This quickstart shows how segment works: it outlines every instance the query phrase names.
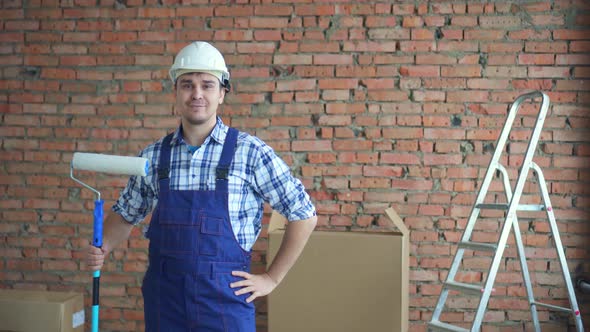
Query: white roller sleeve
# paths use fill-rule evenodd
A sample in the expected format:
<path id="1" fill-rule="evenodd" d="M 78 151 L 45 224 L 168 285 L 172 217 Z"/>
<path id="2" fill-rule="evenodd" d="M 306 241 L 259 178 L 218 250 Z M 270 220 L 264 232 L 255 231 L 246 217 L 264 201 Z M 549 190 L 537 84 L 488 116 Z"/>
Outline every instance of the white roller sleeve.
<path id="1" fill-rule="evenodd" d="M 71 166 L 75 169 L 107 173 L 144 176 L 147 174 L 149 167 L 149 163 L 146 158 L 138 157 L 121 156 L 89 153 L 83 153 L 78 152 L 74 153 Z"/>

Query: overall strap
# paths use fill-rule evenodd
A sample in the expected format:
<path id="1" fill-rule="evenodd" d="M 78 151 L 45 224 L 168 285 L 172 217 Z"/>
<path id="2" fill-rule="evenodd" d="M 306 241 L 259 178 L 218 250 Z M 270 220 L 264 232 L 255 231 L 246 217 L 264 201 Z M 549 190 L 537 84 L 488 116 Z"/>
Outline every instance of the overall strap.
<path id="1" fill-rule="evenodd" d="M 234 128 L 228 128 L 228 131 L 225 140 L 219 163 L 216 169 L 216 191 L 227 192 L 228 188 L 228 178 L 229 170 L 234 154 L 237 142 L 237 139 L 239 131 Z"/>
<path id="2" fill-rule="evenodd" d="M 170 163 L 170 159 L 171 149 L 170 144 L 174 133 L 171 133 L 165 137 L 162 143 L 159 160 L 158 173 L 158 179 L 160 183 L 160 190 L 168 190 L 169 186 Z"/>

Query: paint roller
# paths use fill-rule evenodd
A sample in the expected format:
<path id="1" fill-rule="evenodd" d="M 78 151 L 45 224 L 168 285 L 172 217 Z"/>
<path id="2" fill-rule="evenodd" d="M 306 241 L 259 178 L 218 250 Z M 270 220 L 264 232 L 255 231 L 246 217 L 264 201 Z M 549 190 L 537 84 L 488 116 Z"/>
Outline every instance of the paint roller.
<path id="1" fill-rule="evenodd" d="M 141 176 L 145 176 L 149 169 L 149 163 L 146 158 L 109 155 L 101 154 L 76 152 L 73 156 L 70 167 L 70 177 L 78 183 L 94 192 L 97 196 L 95 201 L 93 227 L 93 238 L 92 245 L 98 248 L 102 247 L 103 207 L 104 201 L 101 199 L 99 191 L 78 179 L 74 177 L 74 169 L 88 171 L 116 174 Z M 99 294 L 100 270 L 93 272 L 92 320 L 91 327 L 93 332 L 98 332 L 99 304 Z"/>

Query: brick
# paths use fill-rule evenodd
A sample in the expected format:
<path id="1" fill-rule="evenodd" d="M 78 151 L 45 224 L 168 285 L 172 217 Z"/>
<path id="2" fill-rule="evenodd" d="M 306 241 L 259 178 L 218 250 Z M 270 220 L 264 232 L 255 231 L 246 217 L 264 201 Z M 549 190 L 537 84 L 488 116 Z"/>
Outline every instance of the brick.
<path id="1" fill-rule="evenodd" d="M 509 82 L 511 81 L 504 79 L 467 79 L 467 87 L 471 89 L 481 89 L 492 90 L 496 89 L 503 90 L 507 89 L 510 85 Z"/>
<path id="2" fill-rule="evenodd" d="M 266 17 L 251 17 L 249 20 L 249 24 L 250 28 L 284 28 L 282 27 L 288 26 L 288 19 L 286 18 Z"/>
<path id="3" fill-rule="evenodd" d="M 363 175 L 369 177 L 400 177 L 403 173 L 403 169 L 400 167 L 395 167 L 375 166 L 363 166 Z"/>
<path id="4" fill-rule="evenodd" d="M 251 40 L 253 39 L 253 35 L 252 31 L 234 30 L 216 30 L 214 33 L 214 38 L 219 40 L 232 41 L 238 41 Z"/>
<path id="5" fill-rule="evenodd" d="M 59 64 L 62 66 L 94 66 L 98 63 L 96 57 L 92 56 L 60 56 L 59 59 Z"/>
<path id="6" fill-rule="evenodd" d="M 477 26 L 478 22 L 477 21 L 477 17 L 473 16 L 460 16 L 456 15 L 451 18 L 451 25 L 453 26 L 470 27 Z"/>
<path id="7" fill-rule="evenodd" d="M 561 55 L 561 54 L 556 56 L 555 64 L 558 65 L 583 65 L 587 64 L 589 59 L 587 55 Z"/>
<path id="8" fill-rule="evenodd" d="M 522 30 L 514 31 L 509 31 L 507 36 L 511 39 L 520 40 L 540 40 L 549 39 L 550 37 L 551 32 L 546 30 L 542 30 L 538 31 L 530 29 L 526 29 Z"/>
<path id="9" fill-rule="evenodd" d="M 559 15 L 531 15 L 532 21 L 532 22 L 535 26 L 552 25 L 559 25 L 563 26 L 565 22 L 563 16 Z"/>
<path id="10" fill-rule="evenodd" d="M 254 14 L 257 16 L 290 16 L 293 12 L 293 7 L 289 6 L 275 5 L 258 5 L 254 7 Z M 299 15 L 304 15 L 301 13 L 295 12 Z"/>
<path id="11" fill-rule="evenodd" d="M 360 15 L 373 14 L 374 12 L 373 5 L 365 4 L 344 4 L 340 5 L 336 5 L 336 7 L 335 14 L 348 15 L 352 14 L 355 15 Z"/>
<path id="12" fill-rule="evenodd" d="M 440 52 L 451 52 L 455 51 L 464 52 L 475 52 L 479 51 L 479 43 L 471 41 L 439 41 L 437 45 L 437 50 Z M 487 50 L 485 52 L 491 52 L 493 51 Z"/>
<path id="13" fill-rule="evenodd" d="M 335 151 L 355 151 L 359 150 L 363 151 L 372 150 L 373 146 L 373 142 L 364 140 L 335 140 L 332 146 Z M 336 128 L 336 131 L 341 130 L 346 128 Z"/>
<path id="14" fill-rule="evenodd" d="M 406 52 L 427 52 L 436 51 L 437 49 L 437 44 L 433 41 L 403 41 L 399 42 L 399 47 L 401 51 Z"/>
<path id="15" fill-rule="evenodd" d="M 448 91 L 447 94 L 447 102 L 486 102 L 489 98 L 489 93 L 486 91 L 473 91 L 469 92 L 459 91 Z"/>
<path id="16" fill-rule="evenodd" d="M 396 17 L 392 16 L 367 16 L 365 20 L 365 26 L 369 28 L 382 27 L 394 27 L 397 25 L 397 21 Z"/>
<path id="17" fill-rule="evenodd" d="M 179 8 L 176 10 L 175 15 L 179 17 L 212 17 L 214 13 L 214 7 L 201 6 L 195 7 L 190 7 L 184 6 L 186 7 Z"/>
<path id="18" fill-rule="evenodd" d="M 459 58 L 458 61 L 459 64 L 468 65 L 475 65 L 479 63 L 481 59 L 480 55 L 476 54 L 468 54 L 470 55 L 465 55 Z"/>
<path id="19" fill-rule="evenodd" d="M 567 43 L 565 42 L 553 41 L 555 42 L 535 42 L 529 41 L 525 42 L 525 46 L 524 50 L 528 53 L 567 53 Z"/>
<path id="20" fill-rule="evenodd" d="M 445 66 L 441 66 L 441 76 L 444 77 L 481 77 L 481 65 L 463 65 L 461 66 L 451 66 L 453 67 Z"/>
<path id="21" fill-rule="evenodd" d="M 520 54 L 518 57 L 518 62 L 519 64 L 528 65 L 550 65 L 555 63 L 555 56 L 552 54 Z"/>
<path id="22" fill-rule="evenodd" d="M 306 53 L 309 52 L 319 52 L 332 53 L 339 52 L 340 48 L 338 43 L 334 42 L 328 42 L 328 43 L 321 41 L 310 41 L 305 43 L 301 43 L 299 46 L 299 50 Z"/>
<path id="23" fill-rule="evenodd" d="M 575 67 L 574 70 L 574 77 L 579 78 L 585 78 L 590 77 L 590 68 L 586 67 Z"/>
<path id="24" fill-rule="evenodd" d="M 38 55 L 32 55 L 28 56 L 25 56 L 23 61 L 24 65 L 33 66 L 56 66 L 58 63 L 58 58 L 48 56 Z"/>
<path id="25" fill-rule="evenodd" d="M 416 57 L 416 64 L 420 64 L 420 65 L 424 64 L 429 65 L 442 64 L 440 65 L 449 64 L 456 64 L 457 62 L 456 58 L 450 55 L 438 54 L 423 55 L 417 54 Z"/>
<path id="26" fill-rule="evenodd" d="M 371 100 L 380 101 L 405 101 L 409 99 L 408 96 L 408 92 L 389 90 L 369 90 L 368 95 Z"/>
<path id="27" fill-rule="evenodd" d="M 313 56 L 313 65 L 350 65 L 353 63 L 352 55 L 336 54 L 317 54 Z"/>
<path id="28" fill-rule="evenodd" d="M 479 19 L 479 25 L 484 28 L 495 28 L 502 29 L 513 28 L 521 26 L 521 17 L 517 16 L 480 16 Z"/>
<path id="29" fill-rule="evenodd" d="M 501 42 L 495 41 L 497 42 L 485 43 L 481 43 L 481 50 L 488 53 L 517 53 L 522 51 L 524 46 L 522 42 Z M 534 51 L 525 48 L 526 52 L 534 53 Z M 541 53 L 546 53 L 545 51 Z M 541 50 L 538 51 L 541 52 Z"/>
<path id="30" fill-rule="evenodd" d="M 401 66 L 400 69 L 400 74 L 404 76 L 417 77 L 436 77 L 440 76 L 440 67 L 436 66 Z"/>
<path id="31" fill-rule="evenodd" d="M 251 6 L 235 5 L 233 6 L 218 6 L 214 8 L 214 16 L 233 16 L 231 17 L 237 16 L 244 16 L 248 17 L 253 16 L 254 12 L 254 8 Z"/>
<path id="32" fill-rule="evenodd" d="M 350 182 L 350 188 L 388 188 L 391 186 L 390 181 L 389 179 L 385 179 L 381 178 L 380 179 L 368 178 L 363 178 L 359 179 L 352 179 Z"/>
<path id="33" fill-rule="evenodd" d="M 424 20 L 419 16 L 404 16 L 402 20 L 402 27 L 407 28 L 411 28 L 420 27 L 424 25 Z"/>
<path id="34" fill-rule="evenodd" d="M 340 17 L 338 20 L 338 26 L 344 28 L 359 28 L 363 26 L 363 18 L 354 16 L 353 17 L 349 16 L 347 17 Z M 351 29 L 348 31 L 352 31 L 355 29 Z"/>
<path id="35" fill-rule="evenodd" d="M 590 82 L 586 80 L 557 80 L 556 90 L 577 91 L 585 91 L 590 90 L 589 84 Z"/>
<path id="36" fill-rule="evenodd" d="M 347 126 L 351 124 L 351 118 L 350 116 L 340 115 L 330 115 L 326 116 L 320 116 L 317 123 L 323 126 Z"/>
<path id="37" fill-rule="evenodd" d="M 310 55 L 284 55 L 278 54 L 273 57 L 273 63 L 276 64 L 299 65 L 311 65 L 313 57 Z"/>
<path id="38" fill-rule="evenodd" d="M 407 40 L 411 39 L 411 33 L 410 29 L 403 29 L 397 28 L 393 29 L 389 28 L 370 28 L 367 33 L 370 39 L 396 40 Z"/>
<path id="39" fill-rule="evenodd" d="M 441 28 L 442 39 L 447 40 L 463 40 L 464 38 L 464 34 L 463 30 L 457 29 L 455 29 Z M 439 50 L 449 50 L 457 47 L 457 44 L 446 42 L 448 43 L 439 43 Z M 442 45 L 447 45 L 445 46 Z"/>
<path id="40" fill-rule="evenodd" d="M 553 31 L 553 38 L 556 40 L 564 39 L 567 40 L 581 40 L 588 39 L 587 32 L 583 30 L 576 30 L 562 29 L 558 29 Z"/>
<path id="41" fill-rule="evenodd" d="M 350 92 L 347 90 L 327 90 L 327 89 L 322 92 L 322 99 L 329 101 L 348 100 L 350 99 Z"/>
<path id="42" fill-rule="evenodd" d="M 305 79 L 303 80 L 281 81 L 277 82 L 277 91 L 298 90 L 308 90 L 313 89 L 315 88 L 317 84 L 316 80 L 312 79 Z"/>
<path id="43" fill-rule="evenodd" d="M 412 35 L 412 40 L 434 40 L 434 31 L 426 29 L 412 29 L 411 37 Z"/>
<path id="44" fill-rule="evenodd" d="M 445 18 L 442 16 L 425 16 L 424 19 L 425 25 L 429 27 L 435 26 L 436 27 L 441 27 L 445 26 Z"/>
<path id="45" fill-rule="evenodd" d="M 466 134 L 464 129 L 446 129 L 428 128 L 424 128 L 424 137 L 428 139 L 465 139 Z"/>
<path id="46" fill-rule="evenodd" d="M 446 96 L 445 92 L 439 91 L 425 91 L 423 92 L 419 91 L 415 91 L 412 95 L 414 101 L 424 102 L 425 101 L 445 101 L 446 97 Z"/>
<path id="47" fill-rule="evenodd" d="M 484 69 L 484 76 L 489 77 L 497 77 L 504 78 L 502 77 L 515 78 L 513 77 L 519 78 L 527 76 L 527 68 L 523 67 L 513 66 L 489 66 Z"/>
<path id="48" fill-rule="evenodd" d="M 481 40 L 483 41 L 488 40 L 500 40 L 505 38 L 506 32 L 505 30 L 484 30 L 479 29 L 475 30 L 464 30 L 464 40 Z"/>
<path id="49" fill-rule="evenodd" d="M 442 88 L 451 89 L 463 89 L 467 87 L 465 78 L 427 78 L 423 79 L 424 83 L 424 87 L 430 89 L 444 89 Z"/>
<path id="50" fill-rule="evenodd" d="M 528 68 L 528 76 L 532 78 L 566 78 L 570 75 L 569 71 L 569 67 L 554 67 L 536 66 L 532 66 Z"/>
<path id="51" fill-rule="evenodd" d="M 590 41 L 573 41 L 569 43 L 569 48 L 570 52 L 586 52 L 586 53 L 590 51 Z"/>
<path id="52" fill-rule="evenodd" d="M 370 41 L 366 42 L 360 41 L 353 42 L 343 42 L 343 51 L 348 52 L 395 52 L 397 48 L 397 42 L 388 42 L 384 41 L 380 42 L 374 42 Z"/>

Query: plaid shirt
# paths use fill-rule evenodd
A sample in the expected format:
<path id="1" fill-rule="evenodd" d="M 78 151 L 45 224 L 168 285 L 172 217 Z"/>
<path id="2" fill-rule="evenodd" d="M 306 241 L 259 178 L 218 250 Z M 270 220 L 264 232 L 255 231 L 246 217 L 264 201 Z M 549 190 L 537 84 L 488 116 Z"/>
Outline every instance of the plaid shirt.
<path id="1" fill-rule="evenodd" d="M 236 239 L 244 250 L 250 250 L 260 233 L 262 227 L 263 203 L 267 202 L 273 208 L 292 221 L 307 219 L 315 215 L 315 209 L 300 180 L 292 176 L 289 168 L 275 153 L 271 148 L 259 139 L 244 132 L 240 132 L 228 179 L 229 200 L 229 216 Z M 194 153 L 190 152 L 187 144 L 182 137 L 180 127 L 175 131 L 171 144 L 170 179 L 170 190 L 215 190 L 215 170 L 220 157 L 228 128 L 218 117 L 217 123 L 210 135 Z M 117 202 L 112 209 L 131 224 L 138 224 L 155 208 L 158 199 L 159 187 L 157 172 L 163 138 L 143 149 L 139 156 L 147 158 L 150 163 L 150 169 L 146 177 L 132 176 Z"/>

